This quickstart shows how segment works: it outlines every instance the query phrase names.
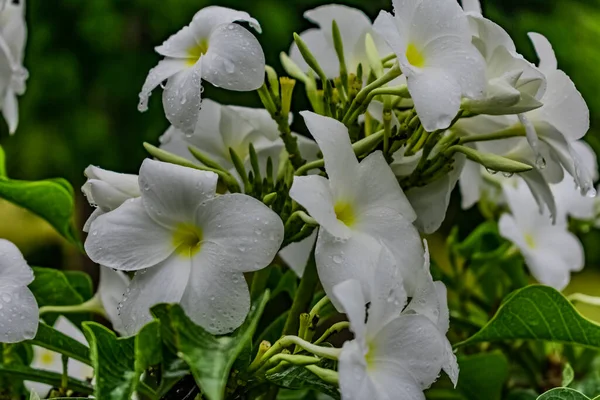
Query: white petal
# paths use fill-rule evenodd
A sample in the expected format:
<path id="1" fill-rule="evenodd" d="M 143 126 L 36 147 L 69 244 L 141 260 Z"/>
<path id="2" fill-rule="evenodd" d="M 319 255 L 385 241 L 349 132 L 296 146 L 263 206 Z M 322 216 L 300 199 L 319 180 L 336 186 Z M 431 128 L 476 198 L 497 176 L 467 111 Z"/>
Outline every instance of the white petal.
<path id="1" fill-rule="evenodd" d="M 426 68 L 437 68 L 445 70 L 454 80 L 460 84 L 464 96 L 476 98 L 482 98 L 486 84 L 485 69 L 485 62 L 482 56 L 470 42 L 455 36 L 445 36 L 433 40 L 422 50 L 426 65 Z"/>
<path id="2" fill-rule="evenodd" d="M 481 5 L 479 0 L 461 0 L 462 8 L 463 6 L 464 11 L 473 13 L 482 14 L 482 12 Z"/>
<path id="3" fill-rule="evenodd" d="M 367 301 L 363 295 L 361 283 L 354 279 L 341 282 L 333 287 L 333 293 L 337 301 L 341 307 L 341 311 L 346 314 L 350 322 L 351 329 L 355 336 L 355 340 L 359 341 L 359 343 L 365 343 L 365 331 L 366 327 L 365 322 Z"/>
<path id="4" fill-rule="evenodd" d="M 405 391 L 410 392 L 414 391 L 408 383 L 407 378 L 411 377 L 415 384 L 422 389 L 428 388 L 437 378 L 443 363 L 443 355 L 445 351 L 444 338 L 437 328 L 428 318 L 418 315 L 402 315 L 391 322 L 382 329 L 372 341 L 376 344 L 372 347 L 373 379 L 378 383 L 383 383 L 379 378 L 381 373 L 386 373 L 405 383 L 400 387 L 406 387 Z"/>
<path id="5" fill-rule="evenodd" d="M 82 190 L 91 206 L 97 206 L 106 213 L 117 208 L 127 200 L 133 197 L 120 191 L 106 182 L 95 179 L 90 179 L 83 185 Z M 137 183 L 137 177 L 135 177 L 136 185 Z"/>
<path id="6" fill-rule="evenodd" d="M 318 144 L 313 140 L 305 137 L 298 134 L 292 133 L 293 136 L 297 138 L 298 142 L 298 146 L 303 158 L 309 162 L 319 159 L 318 155 L 320 151 Z"/>
<path id="7" fill-rule="evenodd" d="M 325 168 L 328 175 L 333 193 L 335 199 L 343 199 L 347 201 L 355 196 L 356 192 L 354 185 L 357 173 L 358 166 L 358 162 L 352 148 L 347 128 L 339 121 L 310 112 L 305 111 L 301 113 L 310 132 L 313 136 L 321 149 L 325 163 Z"/>
<path id="8" fill-rule="evenodd" d="M 25 286 L 34 281 L 34 275 L 32 270 L 27 263 L 19 249 L 11 242 L 4 239 L 0 239 L 0 282 L 20 286 Z"/>
<path id="9" fill-rule="evenodd" d="M 192 144 L 190 138 L 187 138 L 183 132 L 171 125 L 159 138 L 160 144 L 160 149 L 161 149 L 184 158 L 193 163 L 198 163 L 197 159 L 193 157 L 188 148 Z"/>
<path id="10" fill-rule="evenodd" d="M 25 18 L 25 0 L 21 2 L 10 2 L 2 11 L 3 23 L 1 28 L 2 37 L 6 40 L 9 45 L 13 59 L 15 63 L 22 63 L 24 50 L 26 42 L 27 28 Z"/>
<path id="11" fill-rule="evenodd" d="M 169 78 L 163 92 L 163 105 L 166 117 L 172 125 L 188 134 L 193 132 L 197 122 L 201 101 L 201 96 L 202 92 L 201 81 L 204 71 L 205 56 L 202 56 L 194 65 L 190 67 L 186 64 L 186 68 L 177 73 Z"/>
<path id="12" fill-rule="evenodd" d="M 557 59 L 551 44 L 546 37 L 538 33 L 532 32 L 528 33 L 528 35 L 533 44 L 539 59 L 539 69 L 546 73 L 557 70 L 558 66 Z"/>
<path id="13" fill-rule="evenodd" d="M 88 233 L 91 228 L 92 223 L 100 216 L 106 213 L 99 208 L 96 208 L 88 218 L 85 223 L 83 228 L 81 229 L 85 232 Z"/>
<path id="14" fill-rule="evenodd" d="M 212 198 L 215 194 L 218 177 L 215 173 L 203 171 L 149 159 L 145 159 L 140 169 L 139 185 L 142 190 L 142 201 L 145 209 L 149 216 L 158 223 L 172 228 L 181 223 L 191 223 L 194 219 L 195 211 L 201 203 Z"/>
<path id="15" fill-rule="evenodd" d="M 4 101 L 2 105 L 2 112 L 3 116 L 7 123 L 10 134 L 15 134 L 18 124 L 19 118 L 18 103 L 16 95 L 11 89 L 7 89 L 5 95 Z"/>
<path id="16" fill-rule="evenodd" d="M 459 82 L 450 74 L 446 71 L 441 69 L 427 68 L 422 71 L 417 73 L 408 79 L 408 86 L 421 122 L 426 131 L 431 132 L 436 130 L 448 128 L 460 108 L 461 93 L 462 91 Z"/>
<path id="17" fill-rule="evenodd" d="M 547 209 L 551 217 L 555 217 L 557 214 L 557 209 L 556 202 L 549 185 L 542 174 L 536 169 L 518 174 L 526 183 L 538 206 L 538 214 L 544 213 Z"/>
<path id="18" fill-rule="evenodd" d="M 407 19 L 411 16 L 411 12 L 407 12 L 406 6 L 414 8 L 417 2 L 406 3 L 401 12 L 406 18 L 396 18 L 387 12 L 381 10 L 372 27 L 378 36 L 384 39 L 391 49 L 397 56 L 401 63 L 405 65 L 408 63 L 406 54 L 407 50 L 409 37 L 407 31 L 410 25 Z"/>
<path id="19" fill-rule="evenodd" d="M 26 286 L 22 286 L 9 281 L 7 282 L 3 281 L 0 284 L 0 316 L 0 340 L 4 343 L 16 343 L 34 338 L 37 332 L 39 309 L 35 298 L 32 293 Z"/>
<path id="20" fill-rule="evenodd" d="M 379 397 L 366 397 L 364 398 L 391 399 L 397 399 L 425 400 L 425 396 L 423 390 L 410 374 L 408 371 L 391 363 L 388 365 L 381 363 L 378 369 L 370 372 L 372 379 L 379 391 Z"/>
<path id="21" fill-rule="evenodd" d="M 84 173 L 87 178 L 90 179 L 100 180 L 105 182 L 119 191 L 129 195 L 129 197 L 136 197 L 140 196 L 140 192 L 137 175 L 118 173 L 90 165 L 85 169 Z"/>
<path id="22" fill-rule="evenodd" d="M 100 266 L 100 276 L 98 292 L 103 307 L 107 314 L 110 321 L 117 332 L 124 332 L 123 328 L 121 325 L 121 319 L 119 316 L 118 304 L 122 301 L 123 296 L 126 291 L 130 281 L 126 274 L 120 271 L 115 271 L 109 268 Z"/>
<path id="23" fill-rule="evenodd" d="M 459 184 L 462 200 L 462 209 L 466 210 L 470 208 L 478 202 L 480 198 L 480 187 L 482 183 L 481 168 L 480 164 L 467 160 L 461 174 Z"/>
<path id="24" fill-rule="evenodd" d="M 334 49 L 331 44 L 326 38 L 322 30 L 314 28 L 315 29 L 309 29 L 300 34 L 300 38 L 302 39 L 318 62 L 326 77 L 332 79 L 339 76 L 339 62 Z M 308 72 L 310 68 L 301 54 L 295 42 L 291 46 L 289 52 L 290 57 L 294 63 L 296 63 L 301 70 Z"/>
<path id="25" fill-rule="evenodd" d="M 380 400 L 379 392 L 370 378 L 365 357 L 366 350 L 355 340 L 344 342 L 339 359 L 338 369 L 339 375 L 339 382 L 342 398 L 344 400 L 365 399 Z"/>
<path id="26" fill-rule="evenodd" d="M 280 135 L 277 124 L 273 119 L 267 110 L 263 109 L 237 106 L 228 106 L 231 110 L 235 111 L 238 115 L 244 119 L 259 133 L 272 141 L 278 139 Z M 290 121 L 293 120 L 293 115 L 290 113 Z"/>
<path id="27" fill-rule="evenodd" d="M 181 301 L 182 306 L 187 314 L 194 322 L 213 334 L 223 334 L 231 332 L 243 323 L 248 313 L 250 306 L 250 293 L 243 272 L 230 272 L 230 265 L 222 263 L 222 249 L 212 246 L 208 248 L 203 248 L 200 252 L 192 261 L 192 268 L 187 287 Z"/>
<path id="28" fill-rule="evenodd" d="M 417 187 L 410 189 L 407 193 L 408 198 L 418 217 L 415 224 L 420 231 L 426 234 L 431 234 L 438 230 L 445 219 L 450 200 L 451 194 L 455 187 L 465 162 L 465 156 L 456 156 L 454 164 L 454 169 L 448 174 L 422 187 Z"/>
<path id="29" fill-rule="evenodd" d="M 290 190 L 290 197 L 307 210 L 311 217 L 315 219 L 320 225 L 332 235 L 342 238 L 347 238 L 350 234 L 350 230 L 345 224 L 338 220 L 334 208 L 334 203 L 332 191 L 328 180 L 318 175 L 312 175 L 304 177 L 294 177 L 293 185 Z"/>
<path id="30" fill-rule="evenodd" d="M 203 39 L 207 40 L 209 36 L 203 37 L 199 35 L 197 37 L 193 26 L 185 26 L 179 31 L 171 36 L 161 45 L 155 48 L 156 52 L 166 57 L 182 59 L 189 59 L 193 62 L 197 61 L 197 56 L 194 58 L 193 51 Z"/>
<path id="31" fill-rule="evenodd" d="M 85 249 L 89 257 L 95 262 L 108 267 L 126 271 L 137 270 L 151 267 L 165 260 L 175 249 L 171 232 L 150 218 L 142 205 L 141 199 L 134 199 L 126 202 L 118 209 L 100 216 L 92 223 L 90 231 L 85 243 Z"/>
<path id="32" fill-rule="evenodd" d="M 468 42 L 472 39 L 467 18 L 457 1 L 449 0 L 426 1 L 402 0 L 393 1 L 396 19 L 407 20 L 409 14 L 404 17 L 404 12 L 414 8 L 414 12 L 410 17 L 410 41 L 421 47 L 427 45 L 430 41 L 442 36 L 454 36 L 459 37 Z M 407 5 L 407 3 L 416 3 L 416 7 L 413 5 Z"/>
<path id="33" fill-rule="evenodd" d="M 153 90 L 164 81 L 181 71 L 187 68 L 186 62 L 181 60 L 173 59 L 164 59 L 159 62 L 157 66 L 151 69 L 144 83 L 138 98 L 140 99 L 138 107 L 139 111 L 147 111 L 148 107 L 148 100 Z"/>
<path id="34" fill-rule="evenodd" d="M 418 272 L 423 264 L 423 250 L 421 240 L 418 232 L 411 222 L 390 208 L 382 207 L 376 209 L 372 209 L 360 217 L 356 224 L 355 230 L 371 237 L 379 241 L 391 251 L 395 258 L 401 275 L 405 282 L 406 291 L 411 295 L 416 284 Z"/>
<path id="35" fill-rule="evenodd" d="M 363 234 L 355 233 L 347 239 L 340 239 L 331 235 L 326 231 L 320 228 L 315 251 L 315 258 L 320 281 L 326 293 L 338 309 L 342 308 L 333 294 L 333 287 L 342 282 L 353 279 L 359 281 L 362 286 L 362 292 L 368 302 L 370 302 L 373 277 L 381 249 L 381 245 L 374 239 Z"/>
<path id="36" fill-rule="evenodd" d="M 358 176 L 355 176 L 355 186 L 360 188 L 356 200 L 357 214 L 383 207 L 395 211 L 400 214 L 408 220 L 413 222 L 417 216 L 411 204 L 402 190 L 395 176 L 387 162 L 383 156 L 382 152 L 378 151 L 371 154 L 360 162 Z"/>
<path id="37" fill-rule="evenodd" d="M 119 311 L 123 330 L 129 335 L 134 335 L 147 323 L 152 320 L 149 308 L 160 303 L 173 303 L 180 302 L 190 277 L 192 259 L 173 255 L 161 263 L 151 268 L 137 272 L 133 278 L 122 299 L 121 307 Z"/>
<path id="38" fill-rule="evenodd" d="M 291 243 L 280 251 L 279 255 L 288 266 L 301 278 L 308 261 L 311 252 L 317 237 L 317 229 L 310 236 L 299 242 Z"/>
<path id="39" fill-rule="evenodd" d="M 197 210 L 195 221 L 202 230 L 203 236 L 200 251 L 202 253 L 205 246 L 217 246 L 219 254 L 219 262 L 224 271 L 237 272 L 247 272 L 262 269 L 270 263 L 280 249 L 284 234 L 283 224 L 279 216 L 261 202 L 249 196 L 241 194 L 225 194 L 204 202 Z"/>
<path id="40" fill-rule="evenodd" d="M 246 29 L 236 24 L 221 25 L 214 29 L 210 38 L 210 45 L 207 52 L 202 58 L 203 65 L 202 78 L 206 80 L 215 86 L 236 91 L 250 91 L 258 89 L 263 85 L 265 70 L 265 60 L 263 51 L 257 39 Z"/>
<path id="41" fill-rule="evenodd" d="M 217 27 L 224 24 L 228 24 L 234 22 L 246 22 L 255 30 L 259 33 L 261 33 L 261 27 L 258 21 L 245 12 L 218 6 L 211 6 L 203 8 L 194 15 L 193 20 L 193 25 L 198 29 L 202 29 L 202 32 L 198 31 L 197 34 L 203 35 L 207 32 L 212 31 Z"/>

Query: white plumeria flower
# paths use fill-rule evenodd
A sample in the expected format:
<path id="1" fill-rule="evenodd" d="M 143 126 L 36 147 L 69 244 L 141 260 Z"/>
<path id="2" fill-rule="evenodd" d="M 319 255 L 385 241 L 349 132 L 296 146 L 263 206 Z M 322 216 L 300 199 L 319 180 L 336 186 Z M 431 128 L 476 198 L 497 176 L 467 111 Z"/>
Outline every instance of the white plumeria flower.
<path id="1" fill-rule="evenodd" d="M 370 258 L 378 248 L 376 241 L 380 241 L 391 250 L 395 257 L 409 292 L 415 287 L 418 270 L 414 265 L 422 265 L 423 253 L 418 232 L 412 224 L 416 216 L 381 152 L 373 153 L 359 163 L 352 149 L 347 128 L 338 121 L 309 112 L 302 112 L 306 125 L 321 149 L 329 179 L 316 175 L 295 178 L 289 195 L 307 210 L 310 215 L 320 224 L 315 255 L 320 280 L 327 294 L 331 295 L 333 286 L 348 279 L 355 279 L 366 282 L 363 278 L 372 272 L 364 269 L 364 260 Z"/>
<path id="2" fill-rule="evenodd" d="M 459 111 L 462 97 L 482 98 L 485 87 L 485 62 L 471 42 L 471 34 L 467 17 L 455 0 L 394 0 L 394 16 L 384 11 L 381 12 L 374 24 L 374 29 L 388 44 L 396 54 L 403 73 L 407 79 L 408 88 L 424 128 L 430 132 L 448 127 Z"/>
<path id="3" fill-rule="evenodd" d="M 517 114 L 533 110 L 542 106 L 540 100 L 546 89 L 545 76 L 534 66 L 517 53 L 514 43 L 506 31 L 495 23 L 483 17 L 480 12 L 480 4 L 471 4 L 467 2 L 465 10 L 474 9 L 468 15 L 473 37 L 473 42 L 484 58 L 486 63 L 486 78 L 487 84 L 484 97 L 480 99 L 465 99 L 462 104 L 463 109 L 480 114 L 490 114 L 494 115 Z"/>
<path id="4" fill-rule="evenodd" d="M 231 157 L 229 149 L 233 149 L 245 164 L 246 170 L 250 171 L 249 145 L 252 144 L 256 150 L 262 177 L 266 177 L 268 157 L 272 159 L 274 176 L 277 172 L 279 164 L 287 158 L 282 156 L 284 151 L 284 143 L 280 138 L 277 124 L 266 110 L 236 106 L 222 105 L 209 99 L 205 99 L 193 134 L 185 134 L 172 126 L 160 137 L 161 149 L 183 157 L 193 162 L 198 163 L 189 150 L 189 146 L 194 146 L 234 175 L 241 182 Z M 300 150 L 304 158 L 309 161 L 316 160 L 319 152 L 317 144 L 313 141 L 299 135 L 294 134 L 297 139 Z"/>
<path id="5" fill-rule="evenodd" d="M 37 332 L 39 309 L 35 298 L 27 286 L 34 280 L 34 274 L 17 247 L 12 242 L 0 238 L 0 343 L 16 343 L 34 338 Z"/>
<path id="6" fill-rule="evenodd" d="M 367 34 L 370 34 L 380 55 L 385 56 L 392 52 L 388 45 L 374 32 L 371 20 L 360 10 L 343 5 L 329 4 L 305 12 L 303 17 L 320 26 L 317 28 L 312 28 L 302 33 L 300 37 L 307 45 L 328 78 L 332 79 L 340 75 L 340 64 L 335 50 L 332 29 L 333 20 L 337 23 L 342 40 L 346 65 L 349 72 L 356 72 L 359 64 L 367 70 L 369 66 L 365 42 Z M 290 58 L 306 73 L 310 68 L 304 60 L 295 42 L 290 48 Z"/>
<path id="7" fill-rule="evenodd" d="M 63 373 L 62 354 L 37 346 L 33 346 L 33 359 L 30 367 L 45 370 L 57 373 Z M 84 335 L 73 323 L 63 316 L 59 316 L 53 328 L 86 346 L 88 345 Z M 69 376 L 84 381 L 92 377 L 94 372 L 93 368 L 79 361 L 70 358 L 67 363 Z M 25 381 L 25 384 L 28 389 L 44 394 L 43 398 L 53 386 L 37 382 Z"/>
<path id="8" fill-rule="evenodd" d="M 575 235 L 568 231 L 567 225 L 561 224 L 553 224 L 549 215 L 536 212 L 537 204 L 523 181 L 518 180 L 512 184 L 505 184 L 503 189 L 511 214 L 503 214 L 499 222 L 499 229 L 502 236 L 515 244 L 524 256 L 527 265 L 534 277 L 543 284 L 553 287 L 558 290 L 564 289 L 570 281 L 570 274 L 574 271 L 580 271 L 584 265 L 584 256 L 583 247 Z"/>
<path id="9" fill-rule="evenodd" d="M 279 252 L 279 255 L 286 264 L 301 278 L 303 274 L 316 240 L 317 240 L 317 229 L 311 235 L 301 241 L 289 244 Z"/>
<path id="10" fill-rule="evenodd" d="M 140 170 L 139 183 L 142 190 L 141 198 L 128 200 L 115 210 L 99 217 L 93 223 L 84 247 L 92 260 L 104 266 L 125 271 L 138 271 L 123 298 L 120 312 L 125 332 L 132 335 L 151 319 L 149 308 L 156 304 L 166 302 L 179 302 L 192 320 L 214 334 L 231 332 L 244 321 L 250 306 L 249 292 L 243 273 L 267 267 L 277 253 L 283 239 L 283 223 L 277 215 L 262 203 L 248 196 L 239 194 L 216 195 L 217 174 L 146 159 Z"/>
<path id="11" fill-rule="evenodd" d="M 235 22 L 246 22 L 257 31 L 261 32 L 260 24 L 247 13 L 216 6 L 211 6 L 202 9 L 195 15 L 191 23 L 172 36 L 155 50 L 165 58 L 151 70 L 140 92 L 139 111 L 145 111 L 150 93 L 162 82 L 168 79 L 163 94 L 163 104 L 167 118 L 177 128 L 189 133 L 193 132 L 196 123 L 201 101 L 201 80 L 205 80 L 216 86 L 237 91 L 252 91 L 261 87 L 264 80 L 265 57 L 260 44 L 251 32 Z"/>
<path id="12" fill-rule="evenodd" d="M 384 251 L 375 259 L 377 263 L 370 299 L 365 296 L 361 282 L 354 280 L 345 281 L 335 286 L 333 290 L 337 300 L 348 317 L 355 338 L 344 343 L 339 359 L 338 365 L 340 388 L 343 400 L 371 399 L 375 400 L 400 398 L 410 400 L 424 399 L 423 390 L 429 387 L 437 378 L 445 361 L 446 339 L 432 320 L 411 310 L 401 313 L 407 302 L 407 296 L 394 274 L 393 257 Z M 369 302 L 368 314 L 364 311 Z M 437 292 L 433 294 L 437 302 Z"/>
<path id="13" fill-rule="evenodd" d="M 27 34 L 27 29 L 25 19 L 25 0 L 17 2 L 6 2 L 4 6 L 0 11 L 0 106 L 3 116 L 7 123 L 10 133 L 14 134 L 17 128 L 19 119 L 19 115 L 17 95 L 23 95 L 25 91 L 25 83 L 28 77 L 28 71 L 23 67 L 24 51 Z"/>
<path id="14" fill-rule="evenodd" d="M 96 296 L 105 311 L 108 318 L 112 324 L 114 330 L 124 335 L 127 334 L 122 324 L 122 319 L 119 313 L 119 306 L 129 285 L 130 281 L 126 274 L 121 271 L 116 271 L 110 268 L 100 266 L 100 276 L 98 288 Z"/>
<path id="15" fill-rule="evenodd" d="M 82 191 L 90 204 L 97 208 L 88 219 L 83 228 L 84 232 L 88 232 L 93 221 L 99 216 L 117 208 L 128 199 L 138 197 L 141 195 L 138 183 L 138 179 L 137 175 L 117 173 L 89 165 L 85 170 L 85 175 L 88 179 L 82 187 Z"/>

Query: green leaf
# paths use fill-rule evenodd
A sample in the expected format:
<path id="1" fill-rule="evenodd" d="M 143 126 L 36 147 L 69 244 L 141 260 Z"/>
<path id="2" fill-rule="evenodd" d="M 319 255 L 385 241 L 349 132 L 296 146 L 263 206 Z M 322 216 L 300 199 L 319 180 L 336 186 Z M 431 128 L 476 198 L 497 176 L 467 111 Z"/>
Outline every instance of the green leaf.
<path id="1" fill-rule="evenodd" d="M 49 268 L 33 267 L 35 279 L 29 286 L 35 297 L 40 307 L 51 305 L 56 306 L 83 304 L 84 300 L 78 291 L 72 285 L 64 273 L 59 270 Z"/>
<path id="2" fill-rule="evenodd" d="M 498 310 L 496 314 L 481 330 L 470 338 L 456 345 L 457 347 L 475 343 L 508 340 L 527 339 L 542 340 L 600 348 L 600 325 L 584 318 L 564 296 L 553 288 L 539 285 L 532 285 L 514 292 L 507 298 Z"/>
<path id="3" fill-rule="evenodd" d="M 19 380 L 28 380 L 43 383 L 57 387 L 61 386 L 62 374 L 48 371 L 34 369 L 29 367 L 15 365 L 7 366 L 0 363 L 0 376 L 13 378 Z M 93 394 L 93 387 L 87 382 L 68 377 L 68 385 L 69 389 L 87 394 Z"/>
<path id="4" fill-rule="evenodd" d="M 555 388 L 539 396 L 536 400 L 591 400 L 590 398 L 579 392 L 575 390 L 568 388 Z"/>
<path id="5" fill-rule="evenodd" d="M 110 400 L 129 400 L 138 386 L 141 374 L 150 366 L 160 362 L 162 357 L 159 338 L 159 321 L 153 321 L 142 328 L 137 336 L 118 339 L 114 333 L 102 325 L 92 322 L 87 322 L 83 324 L 84 333 L 90 345 L 91 358 L 97 380 L 95 392 L 96 398 Z"/>
<path id="6" fill-rule="evenodd" d="M 575 377 L 575 375 L 574 371 L 572 367 L 569 363 L 567 363 L 564 368 L 562 374 L 562 386 L 565 387 L 569 386 L 573 381 Z"/>
<path id="7" fill-rule="evenodd" d="M 335 399 L 339 399 L 340 395 L 339 390 L 334 386 L 325 382 L 320 378 L 302 366 L 294 366 L 282 371 L 267 375 L 265 376 L 271 383 L 284 388 L 298 390 L 307 388 L 316 390 L 321 393 L 327 394 Z M 330 363 L 326 359 L 325 363 Z"/>
<path id="8" fill-rule="evenodd" d="M 63 273 L 70 284 L 79 294 L 82 298 L 84 302 L 90 300 L 94 294 L 93 285 L 91 278 L 87 273 L 80 271 L 63 271 Z"/>
<path id="9" fill-rule="evenodd" d="M 188 364 L 197 383 L 206 397 L 210 400 L 224 400 L 225 389 L 232 366 L 246 345 L 250 343 L 261 315 L 270 295 L 267 290 L 252 306 L 250 312 L 242 326 L 228 336 L 215 337 L 191 321 L 179 305 L 160 304 L 152 308 L 152 313 L 161 321 L 162 336 L 167 345 L 175 349 L 180 357 Z"/>
<path id="10" fill-rule="evenodd" d="M 88 347 L 74 339 L 51 327 L 43 323 L 40 323 L 35 338 L 27 342 L 65 355 L 69 357 L 89 365 L 92 365 L 90 359 L 90 351 Z"/>
<path id="11" fill-rule="evenodd" d="M 49 223 L 64 237 L 81 248 L 81 244 L 77 231 L 74 227 L 73 220 L 75 206 L 73 189 L 69 182 L 61 178 L 36 181 L 22 181 L 9 179 L 6 175 L 4 151 L 0 148 L 0 197 L 28 210 L 44 219 Z"/>
<path id="12" fill-rule="evenodd" d="M 491 352 L 461 357 L 459 358 L 460 374 L 460 378 L 457 387 L 469 400 L 500 400 L 503 387 L 508 377 L 509 369 L 509 364 L 507 358 L 500 352 Z"/>

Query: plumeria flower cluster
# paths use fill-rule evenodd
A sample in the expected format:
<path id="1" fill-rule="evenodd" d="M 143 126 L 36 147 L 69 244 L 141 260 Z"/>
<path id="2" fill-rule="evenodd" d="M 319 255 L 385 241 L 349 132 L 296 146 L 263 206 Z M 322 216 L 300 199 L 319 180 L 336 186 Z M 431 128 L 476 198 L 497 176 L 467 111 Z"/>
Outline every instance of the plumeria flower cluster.
<path id="1" fill-rule="evenodd" d="M 100 282 L 94 297 L 80 305 L 38 307 L 27 286 L 34 278 L 15 246 L 0 241 L 0 307 L 0 328 L 7 344 L 34 338 L 39 315 L 93 312 L 104 317 L 118 335 L 133 338 L 158 318 L 160 303 L 169 303 L 183 312 L 201 339 L 193 344 L 210 343 L 210 353 L 229 346 L 259 321 L 250 319 L 257 308 L 253 301 L 268 294 L 271 275 L 282 274 L 274 292 L 283 292 L 284 277 L 294 280 L 292 307 L 269 325 L 271 341 L 263 340 L 247 362 L 234 360 L 215 360 L 215 372 L 227 363 L 224 379 L 211 377 L 209 399 L 217 380 L 230 379 L 219 390 L 236 399 L 274 383 L 278 375 L 302 367 L 320 380 L 319 384 L 344 399 L 422 399 L 443 371 L 456 388 L 460 369 L 449 338 L 450 314 L 446 284 L 433 278 L 428 246 L 421 236 L 437 232 L 445 219 L 454 187 L 460 186 L 464 208 L 493 205 L 501 237 L 513 243 L 507 255 L 521 254 L 536 281 L 563 290 L 573 272 L 583 269 L 583 248 L 568 226 L 569 218 L 594 220 L 597 207 L 594 201 L 595 157 L 582 140 L 590 125 L 586 103 L 566 74 L 560 70 L 550 44 L 539 33 L 530 35 L 541 61 L 536 66 L 519 54 L 511 38 L 501 27 L 484 17 L 477 1 L 430 0 L 392 0 L 393 12 L 381 11 L 374 21 L 359 10 L 339 5 L 321 6 L 304 14 L 318 26 L 296 36 L 288 54 L 281 53 L 282 65 L 292 78 L 280 77 L 266 61 L 255 33 L 261 33 L 260 24 L 247 13 L 213 5 L 199 11 L 187 25 L 155 49 L 163 59 L 149 73 L 140 93 L 139 111 L 146 111 L 152 90 L 163 87 L 163 111 L 171 125 L 155 144 L 143 144 L 151 157 L 143 160 L 137 176 L 89 166 L 82 190 L 94 210 L 82 229 L 87 233 L 84 248 L 89 258 L 100 266 Z M 257 91 L 263 109 L 222 104 L 202 96 L 203 81 L 231 91 Z M 292 94 L 298 81 L 303 84 L 312 109 L 292 114 Z M 55 355 L 35 348 L 36 367 L 55 368 Z M 77 327 L 75 334 L 62 318 L 54 327 L 83 342 Z M 93 371 L 73 364 L 71 373 L 82 380 Z M 338 317 L 335 323 L 323 317 L 328 306 Z M 202 387 L 204 369 L 194 369 L 194 376 Z M 191 334 L 186 333 L 166 346 L 178 346 Z M 346 329 L 351 332 L 336 342 L 334 335 Z M 291 131 L 294 124 L 313 138 Z M 190 361 L 179 347 L 174 356 Z M 8 297 L 22 300 L 12 307 Z M 167 329 L 183 329 L 176 322 Z M 157 376 L 154 370 L 141 379 Z"/>

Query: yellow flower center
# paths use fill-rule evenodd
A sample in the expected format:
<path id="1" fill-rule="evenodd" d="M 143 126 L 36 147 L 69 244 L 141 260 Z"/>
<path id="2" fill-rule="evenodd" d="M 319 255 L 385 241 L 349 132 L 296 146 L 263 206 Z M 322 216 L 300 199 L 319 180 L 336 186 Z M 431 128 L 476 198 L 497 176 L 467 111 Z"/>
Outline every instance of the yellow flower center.
<path id="1" fill-rule="evenodd" d="M 201 244 L 203 236 L 202 231 L 199 227 L 189 224 L 179 224 L 174 232 L 172 240 L 173 244 L 176 248 L 175 252 L 179 255 L 190 258 L 199 252 L 201 248 Z"/>
<path id="2" fill-rule="evenodd" d="M 346 202 L 337 202 L 334 207 L 335 215 L 336 213 L 337 218 L 347 226 L 350 227 L 356 222 L 356 217 L 352 205 Z"/>
<path id="3" fill-rule="evenodd" d="M 52 352 L 45 350 L 43 350 L 41 355 L 40 357 L 40 361 L 42 365 L 49 365 L 53 364 L 54 360 L 54 354 L 52 354 Z"/>
<path id="4" fill-rule="evenodd" d="M 425 59 L 423 55 L 417 48 L 414 44 L 410 43 L 407 49 L 406 54 L 409 63 L 414 66 L 419 68 L 423 68 L 425 65 Z"/>
<path id="5" fill-rule="evenodd" d="M 188 52 L 188 56 L 187 65 L 192 66 L 198 61 L 200 57 L 208 51 L 208 42 L 205 38 L 198 43 L 194 46 L 188 49 L 187 54 Z"/>
<path id="6" fill-rule="evenodd" d="M 528 247 L 532 249 L 536 247 L 536 244 L 534 239 L 532 235 L 530 234 L 525 234 L 525 241 Z"/>

